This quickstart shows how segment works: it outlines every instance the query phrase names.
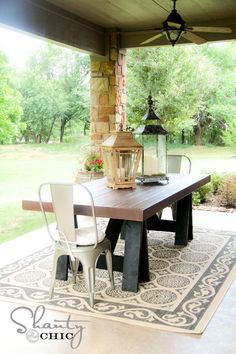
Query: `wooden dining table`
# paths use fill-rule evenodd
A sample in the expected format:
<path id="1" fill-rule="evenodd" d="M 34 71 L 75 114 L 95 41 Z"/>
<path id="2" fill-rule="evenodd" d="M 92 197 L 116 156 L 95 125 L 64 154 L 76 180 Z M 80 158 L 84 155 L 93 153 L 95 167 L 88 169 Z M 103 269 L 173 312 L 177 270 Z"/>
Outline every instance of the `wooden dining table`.
<path id="1" fill-rule="evenodd" d="M 126 291 L 137 292 L 139 283 L 149 281 L 149 269 L 147 239 L 147 234 L 148 230 L 169 231 L 174 233 L 175 240 L 175 244 L 185 246 L 193 237 L 192 214 L 192 193 L 197 189 L 210 181 L 210 175 L 180 174 L 169 174 L 169 183 L 157 184 L 137 184 L 136 189 L 124 189 L 114 190 L 106 186 L 105 178 L 88 182 L 86 184 L 93 196 L 95 205 L 96 216 L 109 219 L 106 229 L 106 236 L 111 242 L 112 254 L 114 252 L 119 236 L 124 240 L 124 255 L 113 255 L 113 270 L 119 271 L 123 272 L 122 290 Z M 164 220 L 159 218 L 157 213 L 173 203 L 177 203 L 176 220 Z M 74 203 L 74 215 L 89 215 L 90 209 L 86 201 L 79 197 Z M 67 256 L 58 260 L 57 279 L 67 279 L 68 265 L 68 261 Z M 22 206 L 24 210 L 40 211 L 39 199 L 36 197 L 22 200 Z M 102 268 L 106 268 L 105 257 L 102 255 L 98 258 L 97 267 Z M 49 212 L 53 212 L 52 202 L 48 199 L 44 204 L 45 209 Z"/>

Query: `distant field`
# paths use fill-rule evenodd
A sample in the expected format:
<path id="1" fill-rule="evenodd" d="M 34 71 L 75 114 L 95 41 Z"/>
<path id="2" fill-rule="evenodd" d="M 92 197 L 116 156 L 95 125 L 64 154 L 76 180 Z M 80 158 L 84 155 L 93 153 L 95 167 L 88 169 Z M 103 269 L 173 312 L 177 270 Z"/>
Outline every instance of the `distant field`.
<path id="1" fill-rule="evenodd" d="M 89 145 L 87 138 L 81 137 L 79 144 L 65 144 L 33 145 L 14 145 L 0 146 L 0 239 L 0 243 L 14 238 L 43 225 L 42 217 L 40 213 L 23 211 L 21 208 L 21 200 L 25 197 L 36 194 L 39 185 L 44 182 L 49 181 L 73 181 L 76 171 L 84 159 L 85 153 Z"/>
<path id="2" fill-rule="evenodd" d="M 85 137 L 80 137 L 78 144 L 19 145 L 0 145 L 0 243 L 14 238 L 39 227 L 43 225 L 42 217 L 40 213 L 24 211 L 21 208 L 21 200 L 25 197 L 36 194 L 39 184 L 46 181 L 63 181 L 61 180 L 73 181 L 76 171 L 84 159 L 85 154 L 89 147 L 89 140 Z M 179 146 L 177 147 L 169 146 L 169 153 L 188 155 L 192 161 L 192 170 L 200 172 L 202 171 L 217 172 L 236 172 L 236 152 L 224 147 L 211 147 Z"/>
<path id="3" fill-rule="evenodd" d="M 192 172 L 207 172 L 214 173 L 212 172 L 223 173 L 230 173 L 236 172 L 236 150 L 228 147 L 208 146 L 190 146 L 186 145 L 182 146 L 180 145 L 177 147 L 169 146 L 168 151 L 169 154 L 182 154 L 186 155 L 191 158 L 192 162 Z"/>

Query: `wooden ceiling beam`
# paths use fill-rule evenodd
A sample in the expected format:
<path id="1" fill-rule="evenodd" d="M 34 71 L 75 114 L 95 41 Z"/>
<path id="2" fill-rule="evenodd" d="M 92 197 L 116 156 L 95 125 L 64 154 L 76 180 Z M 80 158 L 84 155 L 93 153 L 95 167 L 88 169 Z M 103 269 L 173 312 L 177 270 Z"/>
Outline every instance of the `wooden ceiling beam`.
<path id="1" fill-rule="evenodd" d="M 9 27 L 41 37 L 61 43 L 65 44 L 65 45 L 78 48 L 90 54 L 105 56 L 105 29 L 57 7 L 42 0 L 31 1 L 29 0 L 0 0 L 0 23 Z"/>

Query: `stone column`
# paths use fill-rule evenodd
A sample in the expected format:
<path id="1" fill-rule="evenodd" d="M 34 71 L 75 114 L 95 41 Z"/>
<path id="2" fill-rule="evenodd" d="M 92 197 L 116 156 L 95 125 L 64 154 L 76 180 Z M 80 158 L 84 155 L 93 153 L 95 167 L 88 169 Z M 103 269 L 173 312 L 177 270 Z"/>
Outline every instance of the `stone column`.
<path id="1" fill-rule="evenodd" d="M 109 35 L 108 53 L 106 58 L 98 59 L 98 57 L 91 57 L 90 99 L 91 135 L 91 144 L 94 150 L 99 150 L 100 145 L 109 135 L 110 131 L 115 130 L 117 125 L 122 124 L 125 129 L 126 123 L 126 96 L 125 85 L 126 63 L 126 50 L 119 47 L 119 34 L 116 32 L 111 32 Z"/>

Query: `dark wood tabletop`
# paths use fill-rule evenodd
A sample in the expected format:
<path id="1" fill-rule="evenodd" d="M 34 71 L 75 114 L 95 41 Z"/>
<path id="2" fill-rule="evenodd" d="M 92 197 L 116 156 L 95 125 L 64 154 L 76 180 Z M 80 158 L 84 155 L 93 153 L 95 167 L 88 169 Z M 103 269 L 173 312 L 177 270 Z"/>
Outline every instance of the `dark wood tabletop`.
<path id="1" fill-rule="evenodd" d="M 116 190 L 106 187 L 105 178 L 85 183 L 92 193 L 95 204 L 97 217 L 103 217 L 126 220 L 137 221 L 144 221 L 159 211 L 190 194 L 198 188 L 210 181 L 210 176 L 208 175 L 180 174 L 169 174 L 169 183 L 160 185 L 152 184 L 145 185 L 137 184 L 136 189 L 122 189 Z M 38 196 L 22 200 L 22 209 L 27 210 L 40 211 Z M 78 199 L 75 204 L 75 214 L 88 215 L 89 208 L 86 207 L 86 201 L 83 197 Z M 47 211 L 52 211 L 52 205 L 50 200 L 44 202 L 44 204 Z"/>
<path id="2" fill-rule="evenodd" d="M 110 218 L 106 230 L 106 237 L 110 240 L 112 252 L 113 253 L 120 235 L 125 239 L 125 243 L 124 256 L 118 255 L 113 255 L 113 269 L 119 271 L 123 272 L 122 290 L 136 292 L 138 291 L 139 282 L 149 281 L 149 269 L 147 239 L 147 230 L 169 231 L 175 233 L 175 245 L 185 245 L 193 239 L 192 222 L 192 192 L 210 181 L 210 175 L 176 174 L 169 174 L 169 184 L 161 184 L 145 185 L 137 184 L 136 189 L 126 189 L 116 190 L 106 187 L 105 178 L 85 183 L 93 195 L 96 211 L 96 216 Z M 81 193 L 75 197 L 74 206 L 74 215 L 88 215 L 91 210 L 85 196 Z M 160 220 L 156 213 L 175 202 L 177 202 L 177 211 L 176 220 Z M 67 280 L 68 267 L 68 257 L 61 257 L 58 262 L 57 275 L 57 279 Z M 38 197 L 25 199 L 21 202 L 24 210 L 40 211 L 40 207 Z M 52 203 L 49 197 L 44 196 L 44 207 L 47 211 L 52 212 Z M 105 255 L 101 255 L 97 263 L 97 267 L 106 268 Z"/>

